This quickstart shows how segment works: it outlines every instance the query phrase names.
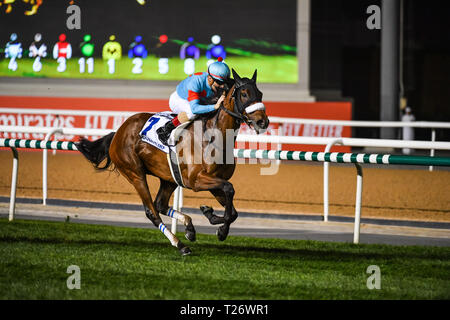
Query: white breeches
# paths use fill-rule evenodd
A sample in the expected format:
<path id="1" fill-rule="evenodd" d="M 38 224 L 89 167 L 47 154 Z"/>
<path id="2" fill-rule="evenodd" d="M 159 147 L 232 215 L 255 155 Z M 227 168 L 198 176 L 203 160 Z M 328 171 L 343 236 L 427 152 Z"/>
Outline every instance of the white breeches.
<path id="1" fill-rule="evenodd" d="M 183 99 L 178 95 L 176 91 L 171 94 L 171 95 L 169 99 L 169 106 L 172 111 L 173 112 L 177 114 L 184 112 L 186 113 L 189 119 L 193 119 L 194 115 L 191 110 L 190 104 L 187 100 Z"/>

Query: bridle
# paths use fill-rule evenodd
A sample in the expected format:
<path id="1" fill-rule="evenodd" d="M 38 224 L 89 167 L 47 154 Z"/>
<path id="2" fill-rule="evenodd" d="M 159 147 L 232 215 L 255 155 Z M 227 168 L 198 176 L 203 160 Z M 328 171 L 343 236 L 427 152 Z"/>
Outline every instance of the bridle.
<path id="1" fill-rule="evenodd" d="M 239 85 L 235 84 L 232 96 L 234 100 L 234 111 L 229 110 L 223 106 L 223 102 L 218 109 L 221 109 L 240 123 L 245 123 L 250 126 L 254 122 L 246 115 L 258 110 L 265 110 L 264 104 L 261 103 L 262 98 L 262 94 L 258 91 L 254 82 L 250 80 L 248 82 L 244 82 Z M 253 99 L 249 99 L 244 105 L 240 100 L 238 95 L 244 86 L 250 86 L 254 95 Z"/>

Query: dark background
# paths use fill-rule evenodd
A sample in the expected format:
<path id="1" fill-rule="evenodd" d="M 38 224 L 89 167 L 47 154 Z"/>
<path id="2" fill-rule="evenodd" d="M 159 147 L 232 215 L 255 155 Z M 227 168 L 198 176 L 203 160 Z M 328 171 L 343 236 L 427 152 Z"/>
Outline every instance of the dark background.
<path id="1" fill-rule="evenodd" d="M 5 6 L 0 7 L 0 41 L 3 49 L 12 32 L 16 32 L 24 48 L 28 48 L 35 34 L 39 32 L 43 35 L 43 41 L 50 49 L 58 39 L 59 34 L 65 33 L 74 51 L 74 55 L 80 55 L 78 46 L 82 42 L 83 35 L 90 34 L 95 45 L 95 56 L 101 56 L 101 49 L 111 34 L 116 35 L 116 40 L 121 44 L 125 55 L 129 45 L 133 42 L 136 35 L 141 35 L 150 55 L 159 41 L 158 36 L 165 34 L 171 39 L 186 41 L 188 37 L 194 37 L 194 41 L 203 44 L 210 44 L 211 35 L 220 34 L 223 45 L 266 54 L 279 54 L 284 51 L 269 49 L 263 46 L 239 46 L 235 41 L 241 39 L 253 39 L 292 46 L 296 47 L 296 0 L 278 0 L 275 9 L 273 0 L 207 0 L 151 0 L 141 7 L 135 0 L 79 0 L 73 2 L 81 8 L 81 30 L 67 30 L 66 21 L 69 16 L 66 11 L 70 1 L 60 0 L 45 0 L 35 16 L 26 16 L 22 13 L 31 6 L 18 0 L 14 4 L 12 13 L 5 14 Z M 169 41 L 163 50 L 167 50 L 166 54 L 175 56 L 179 54 L 180 45 Z M 206 52 L 202 49 L 202 55 Z"/>
<path id="2" fill-rule="evenodd" d="M 68 1 L 58 0 L 46 0 L 36 16 L 27 17 L 22 14 L 29 6 L 17 0 L 11 14 L 4 14 L 4 6 L 0 7 L 0 42 L 3 49 L 12 31 L 19 33 L 19 39 L 27 49 L 36 32 L 43 33 L 43 41 L 52 47 L 60 33 L 65 32 L 73 45 L 75 55 L 79 54 L 78 45 L 86 33 L 92 34 L 97 56 L 110 34 L 115 34 L 125 53 L 129 45 L 137 34 L 142 35 L 151 55 L 158 41 L 157 36 L 166 33 L 170 39 L 185 40 L 192 35 L 198 43 L 209 44 L 212 34 L 219 34 L 222 38 L 222 45 L 269 54 L 279 54 L 279 51 L 262 46 L 246 46 L 244 41 L 236 42 L 240 39 L 255 39 L 296 47 L 296 11 L 297 5 L 295 0 L 252 0 L 234 1 L 194 0 L 190 1 L 152 0 L 142 7 L 134 0 L 81 0 L 73 2 L 82 9 L 82 30 L 69 31 L 66 27 Z M 380 120 L 380 50 L 381 30 L 367 30 L 366 21 L 369 15 L 365 12 L 369 5 L 381 5 L 381 0 L 311 0 L 310 90 L 319 101 L 351 100 L 353 104 L 353 120 Z M 404 94 L 418 121 L 450 121 L 450 25 L 447 8 L 448 1 L 438 0 L 423 1 L 415 0 L 404 0 L 403 41 L 403 76 Z M 355 128 L 354 136 L 378 138 L 379 129 Z M 163 48 L 173 55 L 178 55 L 179 44 L 171 42 Z M 430 130 L 416 129 L 416 138 L 430 140 Z M 448 140 L 448 130 L 437 130 L 437 140 Z"/>
<path id="3" fill-rule="evenodd" d="M 371 0 L 311 0 L 311 49 L 310 82 L 312 93 L 320 100 L 330 100 L 351 99 L 353 103 L 353 120 L 380 120 L 380 52 L 381 30 L 367 30 L 366 19 L 370 16 L 366 12 L 367 7 L 374 4 L 381 6 L 381 1 Z M 403 73 L 405 96 L 418 121 L 450 121 L 450 24 L 448 14 L 448 1 L 429 0 L 431 1 L 404 0 L 403 45 Z M 356 128 L 356 136 L 373 137 L 378 138 L 379 129 Z M 416 139 L 430 140 L 430 129 L 415 129 Z M 437 130 L 437 140 L 449 140 L 449 130 Z"/>

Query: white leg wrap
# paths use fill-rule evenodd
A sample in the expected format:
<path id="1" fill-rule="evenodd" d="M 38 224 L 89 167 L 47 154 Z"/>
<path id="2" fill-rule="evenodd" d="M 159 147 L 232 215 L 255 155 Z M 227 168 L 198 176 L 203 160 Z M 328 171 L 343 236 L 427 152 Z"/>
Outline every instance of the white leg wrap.
<path id="1" fill-rule="evenodd" d="M 172 234 L 170 230 L 166 228 L 166 226 L 162 223 L 159 224 L 159 229 L 169 240 L 173 246 L 177 247 L 179 240 Z"/>
<path id="2" fill-rule="evenodd" d="M 174 208 L 169 208 L 167 212 L 167 216 L 171 217 L 176 219 L 182 223 L 185 224 L 186 219 L 185 215 L 180 212 L 173 209 Z"/>

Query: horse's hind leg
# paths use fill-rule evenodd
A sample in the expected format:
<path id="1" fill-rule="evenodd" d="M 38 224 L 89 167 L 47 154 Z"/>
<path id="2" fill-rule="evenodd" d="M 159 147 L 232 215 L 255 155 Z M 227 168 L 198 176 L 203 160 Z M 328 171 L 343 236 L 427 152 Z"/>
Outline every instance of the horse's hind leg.
<path id="1" fill-rule="evenodd" d="M 148 219 L 168 238 L 172 245 L 178 248 L 183 255 L 190 254 L 191 250 L 180 241 L 164 224 L 160 216 L 153 203 L 146 179 L 146 175 L 143 173 L 137 173 L 128 169 L 124 169 L 124 168 L 116 165 L 118 170 L 120 171 L 135 188 L 141 198 L 145 209 L 145 213 Z"/>
<path id="2" fill-rule="evenodd" d="M 157 195 L 155 202 L 155 206 L 156 210 L 160 213 L 176 219 L 180 221 L 185 227 L 185 237 L 190 241 L 196 241 L 196 232 L 194 227 L 192 223 L 192 219 L 188 216 L 179 211 L 169 208 L 169 200 L 172 194 L 177 187 L 177 185 L 171 182 L 160 179 L 160 188 Z"/>

